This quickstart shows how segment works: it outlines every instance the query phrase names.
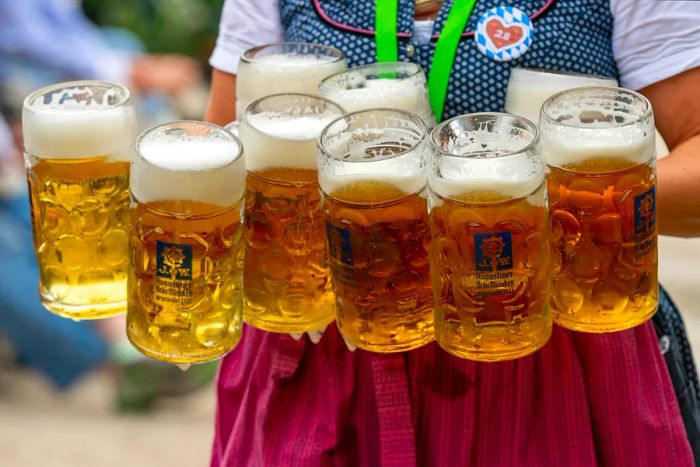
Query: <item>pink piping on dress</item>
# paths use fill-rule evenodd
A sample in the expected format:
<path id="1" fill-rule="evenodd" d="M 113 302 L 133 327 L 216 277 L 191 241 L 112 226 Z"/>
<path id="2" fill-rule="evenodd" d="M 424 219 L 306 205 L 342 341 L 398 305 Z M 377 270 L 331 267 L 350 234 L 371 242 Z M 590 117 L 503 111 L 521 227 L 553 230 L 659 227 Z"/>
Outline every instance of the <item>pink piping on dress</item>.
<path id="1" fill-rule="evenodd" d="M 369 36 L 373 36 L 377 33 L 373 30 L 365 29 L 343 24 L 334 20 L 325 12 L 321 6 L 321 0 L 313 0 L 315 10 L 324 21 L 337 28 L 350 32 Z M 545 12 L 556 0 L 547 0 L 545 4 L 530 17 L 533 21 Z M 398 32 L 398 38 L 410 38 L 412 34 L 404 32 Z M 462 34 L 462 37 L 474 36 L 474 31 L 468 31 Z M 439 39 L 439 34 L 433 34 L 431 39 Z"/>

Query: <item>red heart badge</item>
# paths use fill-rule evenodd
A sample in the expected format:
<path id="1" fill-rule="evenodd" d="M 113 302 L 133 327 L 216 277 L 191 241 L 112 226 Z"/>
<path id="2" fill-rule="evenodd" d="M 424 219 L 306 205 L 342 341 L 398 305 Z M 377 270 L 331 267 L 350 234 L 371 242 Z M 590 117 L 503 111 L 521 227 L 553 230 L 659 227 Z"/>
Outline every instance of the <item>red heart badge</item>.
<path id="1" fill-rule="evenodd" d="M 519 42 L 523 37 L 523 26 L 519 24 L 507 26 L 497 17 L 490 18 L 485 26 L 486 33 L 493 44 L 499 50 Z"/>
<path id="2" fill-rule="evenodd" d="M 501 6 L 492 8 L 484 13 L 477 22 L 474 38 L 477 47 L 480 52 L 490 59 L 501 62 L 513 60 L 522 56 L 533 45 L 534 33 L 533 23 L 528 15 L 518 8 L 510 6 Z"/>

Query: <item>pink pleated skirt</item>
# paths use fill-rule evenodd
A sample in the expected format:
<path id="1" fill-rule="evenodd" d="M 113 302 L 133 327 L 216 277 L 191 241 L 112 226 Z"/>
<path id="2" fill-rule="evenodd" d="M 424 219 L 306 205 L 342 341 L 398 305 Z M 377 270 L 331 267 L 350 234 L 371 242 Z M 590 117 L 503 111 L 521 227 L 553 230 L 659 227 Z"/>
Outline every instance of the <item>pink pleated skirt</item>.
<path id="1" fill-rule="evenodd" d="M 629 331 L 607 334 L 573 333 L 556 327 L 548 346 L 528 357 L 504 363 L 479 363 L 451 357 L 434 343 L 410 352 L 386 355 L 348 351 L 334 324 L 329 327 L 318 345 L 305 338 L 297 342 L 287 335 L 268 333 L 247 327 L 240 345 L 223 360 L 218 381 L 218 404 L 211 466 L 489 466 L 692 466 L 692 456 L 673 388 L 650 321 Z"/>

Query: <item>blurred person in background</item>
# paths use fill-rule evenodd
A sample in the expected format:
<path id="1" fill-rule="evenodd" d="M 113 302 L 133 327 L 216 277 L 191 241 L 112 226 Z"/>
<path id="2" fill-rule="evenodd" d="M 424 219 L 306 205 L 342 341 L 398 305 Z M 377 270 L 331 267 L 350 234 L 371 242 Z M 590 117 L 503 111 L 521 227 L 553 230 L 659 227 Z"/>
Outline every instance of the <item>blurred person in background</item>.
<path id="1" fill-rule="evenodd" d="M 95 79 L 119 83 L 130 87 L 139 97 L 141 120 L 152 124 L 177 117 L 171 100 L 177 95 L 202 85 L 200 66 L 191 58 L 178 55 L 158 55 L 143 53 L 143 46 L 137 37 L 125 30 L 102 30 L 86 17 L 76 0 L 0 0 L 0 103 L 9 122 L 0 116 L 0 250 L 4 258 L 0 267 L 0 314 L 0 334 L 7 340 L 18 362 L 41 372 L 58 388 L 67 388 L 80 377 L 98 368 L 117 368 L 119 401 L 122 408 L 144 408 L 160 395 L 177 395 L 189 392 L 210 381 L 215 371 L 213 366 L 201 365 L 184 374 L 174 366 L 149 360 L 137 353 L 126 340 L 124 317 L 119 317 L 100 321 L 75 323 L 47 312 L 41 305 L 36 288 L 38 273 L 32 245 L 32 233 L 25 177 L 21 156 L 20 112 L 24 97 L 37 88 L 56 82 L 81 79 Z"/>
<path id="2" fill-rule="evenodd" d="M 190 88 L 201 85 L 201 70 L 193 59 L 180 55 L 148 54 L 143 52 L 143 45 L 137 37 L 126 30 L 113 28 L 99 28 L 86 17 L 77 0 L 0 0 L 0 84 L 15 95 L 14 107 L 21 108 L 21 99 L 31 91 L 51 83 L 75 79 L 98 79 L 125 85 L 139 93 L 174 97 Z"/>

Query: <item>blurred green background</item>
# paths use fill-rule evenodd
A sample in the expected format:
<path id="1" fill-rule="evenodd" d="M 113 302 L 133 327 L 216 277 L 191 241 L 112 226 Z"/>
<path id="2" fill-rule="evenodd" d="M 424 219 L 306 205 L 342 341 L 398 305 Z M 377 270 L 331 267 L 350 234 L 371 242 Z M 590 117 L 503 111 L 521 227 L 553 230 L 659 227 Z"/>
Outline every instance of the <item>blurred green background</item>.
<path id="1" fill-rule="evenodd" d="M 100 25 L 124 28 L 134 32 L 144 43 L 148 52 L 159 53 L 180 53 L 193 57 L 202 63 L 206 63 L 215 43 L 223 0 L 84 0 L 83 7 L 88 16 Z"/>

